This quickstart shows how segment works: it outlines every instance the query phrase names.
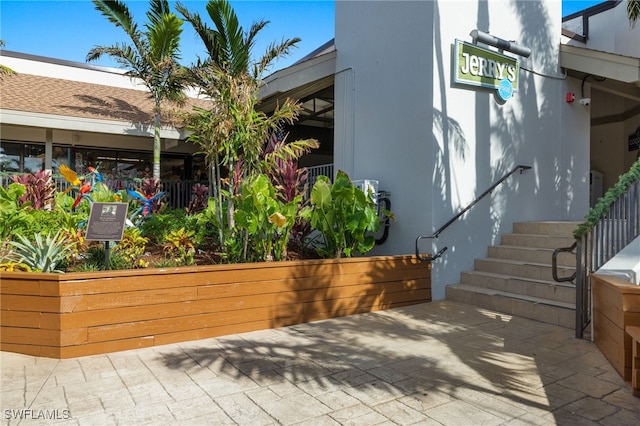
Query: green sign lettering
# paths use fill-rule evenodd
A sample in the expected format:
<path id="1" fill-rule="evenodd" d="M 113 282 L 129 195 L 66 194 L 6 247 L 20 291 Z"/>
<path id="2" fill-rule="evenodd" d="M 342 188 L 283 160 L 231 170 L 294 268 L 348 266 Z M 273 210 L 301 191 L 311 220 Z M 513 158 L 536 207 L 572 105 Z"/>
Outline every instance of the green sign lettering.
<path id="1" fill-rule="evenodd" d="M 502 89 L 499 93 L 501 98 L 505 92 L 510 92 L 504 90 L 506 82 L 510 83 L 512 89 L 510 93 L 516 92 L 518 87 L 519 71 L 519 60 L 491 50 L 480 47 L 476 45 L 457 40 L 456 39 L 454 52 L 455 58 L 455 83 L 483 87 L 498 89 Z"/>

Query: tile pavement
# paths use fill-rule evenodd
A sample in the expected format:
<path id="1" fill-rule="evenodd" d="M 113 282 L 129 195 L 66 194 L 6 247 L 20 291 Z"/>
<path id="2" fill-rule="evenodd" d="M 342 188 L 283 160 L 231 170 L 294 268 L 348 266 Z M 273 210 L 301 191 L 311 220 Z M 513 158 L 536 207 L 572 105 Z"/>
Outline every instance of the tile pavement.
<path id="1" fill-rule="evenodd" d="M 443 301 L 286 327 L 164 346 L 68 360 L 55 360 L 1 352 L 1 424 L 16 425 L 282 425 L 576 425 L 640 425 L 640 399 L 632 396 L 629 384 L 623 381 L 591 341 L 575 339 L 571 330 L 453 302 Z"/>

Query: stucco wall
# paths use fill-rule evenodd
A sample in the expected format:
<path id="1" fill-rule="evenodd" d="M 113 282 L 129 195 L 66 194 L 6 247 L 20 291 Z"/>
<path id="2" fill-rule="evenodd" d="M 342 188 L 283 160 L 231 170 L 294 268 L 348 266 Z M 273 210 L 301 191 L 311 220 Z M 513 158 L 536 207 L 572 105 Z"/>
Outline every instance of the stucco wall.
<path id="1" fill-rule="evenodd" d="M 469 33 L 475 27 L 504 39 L 515 40 L 532 49 L 531 58 L 522 61 L 521 66 L 559 78 L 558 57 L 561 15 L 560 2 L 497 1 L 433 2 L 340 1 L 336 3 L 336 46 L 337 50 L 335 167 L 347 171 L 353 179 L 379 179 L 381 189 L 391 191 L 392 209 L 396 216 L 387 243 L 375 249 L 377 253 L 412 253 L 417 235 L 432 233 L 518 164 L 533 166 L 532 170 L 522 175 L 516 174 L 443 233 L 434 244 L 433 252 L 446 245 L 449 249 L 433 268 L 433 299 L 443 299 L 445 285 L 458 282 L 460 271 L 472 269 L 473 258 L 485 255 L 488 245 L 498 243 L 500 234 L 510 231 L 514 221 L 549 220 L 580 220 L 588 208 L 588 112 L 566 105 L 562 95 L 578 83 L 569 79 L 543 77 L 521 70 L 519 92 L 507 102 L 499 102 L 493 91 L 452 85 L 452 45 L 456 39 L 471 41 Z M 580 127 L 574 132 L 562 131 L 562 121 Z"/>

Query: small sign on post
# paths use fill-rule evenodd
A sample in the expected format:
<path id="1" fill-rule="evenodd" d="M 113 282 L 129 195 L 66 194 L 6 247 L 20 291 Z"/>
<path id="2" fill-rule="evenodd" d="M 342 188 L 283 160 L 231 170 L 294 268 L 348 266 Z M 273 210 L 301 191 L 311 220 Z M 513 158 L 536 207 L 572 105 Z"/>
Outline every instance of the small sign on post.
<path id="1" fill-rule="evenodd" d="M 110 241 L 122 241 L 127 216 L 128 207 L 128 203 L 111 203 L 93 202 L 91 206 L 85 239 L 89 241 L 103 241 L 105 245 L 105 269 L 109 270 L 109 245 Z"/>

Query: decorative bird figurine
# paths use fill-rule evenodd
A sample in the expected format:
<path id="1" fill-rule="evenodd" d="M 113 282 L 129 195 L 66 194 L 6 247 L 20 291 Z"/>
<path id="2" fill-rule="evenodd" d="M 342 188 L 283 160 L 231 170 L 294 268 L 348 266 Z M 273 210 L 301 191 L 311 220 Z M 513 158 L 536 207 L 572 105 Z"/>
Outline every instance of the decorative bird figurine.
<path id="1" fill-rule="evenodd" d="M 142 202 L 143 204 L 141 212 L 142 216 L 147 216 L 151 211 L 153 202 L 157 201 L 164 196 L 165 192 L 160 192 L 155 195 L 151 195 L 147 196 L 140 192 L 129 189 L 127 189 L 128 194 L 132 197 Z"/>
<path id="2" fill-rule="evenodd" d="M 95 181 L 95 182 L 102 183 L 104 182 L 103 176 L 101 174 L 97 169 L 91 166 L 88 167 L 88 168 L 90 175 L 92 175 Z"/>
<path id="3" fill-rule="evenodd" d="M 89 201 L 93 201 L 92 200 L 90 196 L 90 193 L 92 189 L 92 185 L 89 183 L 84 183 L 79 189 L 79 193 L 75 200 L 75 201 L 72 207 L 74 209 L 81 202 L 83 198 L 88 198 Z"/>
<path id="4" fill-rule="evenodd" d="M 59 172 L 71 186 L 66 189 L 64 193 L 67 193 L 75 187 L 80 187 L 83 181 L 77 176 L 76 172 L 71 169 L 63 164 L 59 166 Z"/>

